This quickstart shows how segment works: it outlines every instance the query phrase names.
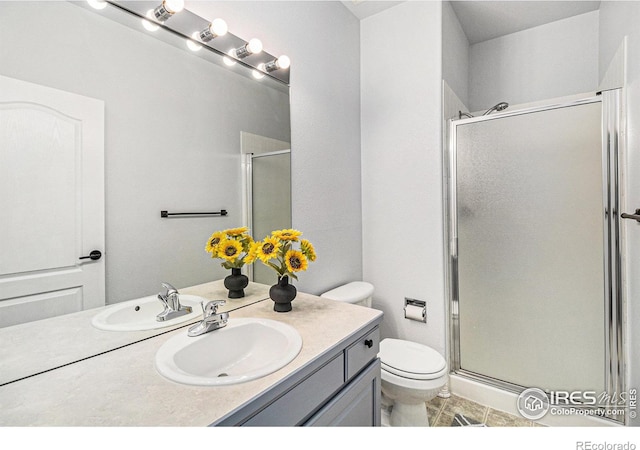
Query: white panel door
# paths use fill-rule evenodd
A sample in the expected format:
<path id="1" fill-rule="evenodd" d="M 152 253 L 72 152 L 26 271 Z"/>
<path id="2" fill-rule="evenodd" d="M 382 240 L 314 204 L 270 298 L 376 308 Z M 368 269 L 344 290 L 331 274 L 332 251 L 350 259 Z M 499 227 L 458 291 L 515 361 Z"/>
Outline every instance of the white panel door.
<path id="1" fill-rule="evenodd" d="M 0 327 L 36 320 L 105 305 L 104 259 L 79 259 L 95 250 L 104 252 L 104 102 L 75 94 L 6 77 L 0 75 Z"/>

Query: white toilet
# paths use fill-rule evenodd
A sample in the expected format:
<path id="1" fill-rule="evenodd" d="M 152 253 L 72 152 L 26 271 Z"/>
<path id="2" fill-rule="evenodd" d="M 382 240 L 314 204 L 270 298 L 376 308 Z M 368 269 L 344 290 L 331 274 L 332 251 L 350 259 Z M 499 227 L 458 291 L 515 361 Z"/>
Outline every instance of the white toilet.
<path id="1" fill-rule="evenodd" d="M 388 420 L 390 426 L 429 426 L 425 402 L 435 398 L 448 381 L 448 370 L 446 361 L 442 355 L 430 347 L 410 341 L 389 338 L 385 338 L 380 343 L 379 357 L 381 361 L 381 378 L 382 402 L 385 412 L 390 409 Z M 357 281 L 343 285 L 324 293 L 320 297 L 370 307 L 374 288 L 370 283 Z"/>

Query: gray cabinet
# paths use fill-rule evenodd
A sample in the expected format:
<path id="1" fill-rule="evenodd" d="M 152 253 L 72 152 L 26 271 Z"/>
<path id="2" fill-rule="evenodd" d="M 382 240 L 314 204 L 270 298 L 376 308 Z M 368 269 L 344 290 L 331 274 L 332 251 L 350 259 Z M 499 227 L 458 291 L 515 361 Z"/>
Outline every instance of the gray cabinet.
<path id="1" fill-rule="evenodd" d="M 377 357 L 379 350 L 379 330 L 377 324 L 346 339 L 340 344 L 292 374 L 248 404 L 211 425 L 220 426 L 380 426 L 380 363 Z"/>
<path id="2" fill-rule="evenodd" d="M 306 422 L 304 426 L 380 426 L 380 362 L 377 358 L 373 362 L 319 411 Z"/>

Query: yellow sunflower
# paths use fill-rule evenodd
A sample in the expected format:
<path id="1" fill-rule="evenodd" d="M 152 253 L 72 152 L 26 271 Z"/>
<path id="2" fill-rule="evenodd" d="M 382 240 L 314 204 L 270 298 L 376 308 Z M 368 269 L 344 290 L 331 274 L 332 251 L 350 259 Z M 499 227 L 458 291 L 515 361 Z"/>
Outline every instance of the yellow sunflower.
<path id="1" fill-rule="evenodd" d="M 221 231 L 217 231 L 212 234 L 207 242 L 205 247 L 205 251 L 209 253 L 216 254 L 218 250 L 218 246 L 222 240 L 224 240 L 226 237 L 225 233 Z"/>
<path id="2" fill-rule="evenodd" d="M 304 255 L 312 262 L 316 260 L 317 256 L 314 247 L 311 242 L 303 238 L 300 242 L 301 250 Z"/>
<path id="3" fill-rule="evenodd" d="M 308 261 L 306 256 L 302 252 L 295 250 L 289 250 L 285 256 L 285 262 L 288 269 L 290 273 L 302 271 L 306 270 L 308 266 Z"/>
<path id="4" fill-rule="evenodd" d="M 218 257 L 219 257 L 231 262 L 235 260 L 239 256 L 242 251 L 242 247 L 241 243 L 235 240 L 231 239 L 225 239 L 218 245 Z"/>
<path id="5" fill-rule="evenodd" d="M 223 232 L 230 236 L 239 236 L 247 232 L 249 228 L 245 227 L 239 227 L 241 228 L 236 228 L 228 229 Z"/>
<path id="6" fill-rule="evenodd" d="M 277 254 L 280 249 L 281 244 L 277 238 L 273 237 L 267 237 L 263 241 L 258 243 L 257 252 L 258 258 L 264 262 L 266 262 L 273 258 L 277 257 Z"/>
<path id="7" fill-rule="evenodd" d="M 256 242 L 252 241 L 250 245 L 250 247 L 243 261 L 247 264 L 251 264 L 257 260 L 258 258 L 258 250 L 261 244 L 261 242 Z"/>
<path id="8" fill-rule="evenodd" d="M 281 230 L 273 231 L 272 236 L 278 239 L 286 241 L 298 241 L 298 237 L 302 235 L 302 232 L 294 229 L 285 229 Z"/>

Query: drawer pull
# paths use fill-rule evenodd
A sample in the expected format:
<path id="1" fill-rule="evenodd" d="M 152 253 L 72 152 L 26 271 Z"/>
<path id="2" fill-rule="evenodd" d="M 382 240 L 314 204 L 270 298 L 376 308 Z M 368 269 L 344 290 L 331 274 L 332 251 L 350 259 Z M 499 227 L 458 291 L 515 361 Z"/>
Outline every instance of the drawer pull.
<path id="1" fill-rule="evenodd" d="M 364 342 L 365 346 L 369 348 L 372 348 L 373 344 L 373 340 L 371 339 L 366 339 Z"/>

